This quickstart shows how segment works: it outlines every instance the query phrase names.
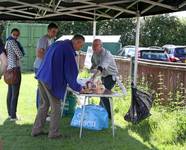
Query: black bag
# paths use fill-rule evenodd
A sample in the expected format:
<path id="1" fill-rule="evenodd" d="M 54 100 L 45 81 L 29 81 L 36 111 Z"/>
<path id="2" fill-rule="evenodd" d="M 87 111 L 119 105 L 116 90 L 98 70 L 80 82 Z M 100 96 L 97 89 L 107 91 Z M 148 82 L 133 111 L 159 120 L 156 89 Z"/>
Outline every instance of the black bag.
<path id="1" fill-rule="evenodd" d="M 151 94 L 141 91 L 136 88 L 132 85 L 132 99 L 130 108 L 127 113 L 124 117 L 125 120 L 129 122 L 136 123 L 140 122 L 141 121 L 151 115 L 150 112 L 150 110 L 152 106 L 153 101 L 152 96 Z"/>

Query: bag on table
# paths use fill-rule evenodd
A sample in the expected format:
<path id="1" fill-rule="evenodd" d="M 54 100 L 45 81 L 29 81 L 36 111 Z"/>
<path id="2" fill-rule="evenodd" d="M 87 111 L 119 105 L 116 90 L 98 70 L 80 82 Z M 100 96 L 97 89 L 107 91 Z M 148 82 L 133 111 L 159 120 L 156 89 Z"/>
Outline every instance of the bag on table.
<path id="1" fill-rule="evenodd" d="M 101 130 L 107 128 L 108 128 L 108 114 L 105 108 L 102 107 L 98 105 L 86 105 L 85 108 L 85 110 L 83 122 L 83 128 L 89 129 L 92 130 Z M 71 122 L 71 126 L 76 127 L 80 127 L 81 117 L 83 109 L 84 108 L 77 108 Z"/>
<path id="2" fill-rule="evenodd" d="M 10 85 L 18 83 L 18 79 L 19 81 L 18 76 L 18 72 L 17 68 L 11 68 L 13 69 L 9 69 L 5 71 L 4 75 L 4 79 L 5 83 L 8 83 L 6 84 Z"/>

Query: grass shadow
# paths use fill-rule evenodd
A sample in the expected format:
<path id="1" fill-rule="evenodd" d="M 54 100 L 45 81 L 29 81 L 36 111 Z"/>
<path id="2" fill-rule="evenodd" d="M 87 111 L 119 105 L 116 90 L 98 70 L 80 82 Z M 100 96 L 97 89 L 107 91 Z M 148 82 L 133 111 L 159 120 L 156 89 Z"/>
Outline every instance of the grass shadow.
<path id="1" fill-rule="evenodd" d="M 70 127 L 70 118 L 65 117 L 61 120 L 60 124 L 61 128 L 61 133 L 65 135 L 66 138 L 55 140 L 50 140 L 46 135 L 37 137 L 31 137 L 30 134 L 32 126 L 32 124 L 19 124 L 19 122 L 10 122 L 9 120 L 5 120 L 3 124 L 1 125 L 0 126 L 0 138 L 3 142 L 3 146 L 5 150 L 52 150 L 50 149 L 57 150 L 80 150 L 78 149 L 85 150 L 121 150 L 148 150 L 152 149 L 152 147 L 147 146 L 130 135 L 129 136 L 128 130 L 127 128 L 123 128 L 116 126 L 116 135 L 113 139 L 112 135 L 112 131 L 111 128 L 101 131 L 97 131 L 83 130 L 83 136 L 81 140 L 79 137 L 79 128 L 76 128 Z M 47 124 L 46 129 L 49 128 Z M 155 148 L 153 146 L 153 149 L 157 149 Z"/>
<path id="2" fill-rule="evenodd" d="M 153 147 L 154 150 L 154 148 L 153 144 L 152 144 L 149 142 L 151 137 L 152 137 L 152 133 L 153 131 L 152 126 L 156 127 L 154 126 L 156 126 L 156 122 L 149 122 L 149 119 L 146 119 L 140 122 L 141 123 L 135 124 L 129 123 L 126 128 L 129 130 L 130 130 L 138 134 L 144 141 L 144 142 L 148 142 L 151 147 Z"/>

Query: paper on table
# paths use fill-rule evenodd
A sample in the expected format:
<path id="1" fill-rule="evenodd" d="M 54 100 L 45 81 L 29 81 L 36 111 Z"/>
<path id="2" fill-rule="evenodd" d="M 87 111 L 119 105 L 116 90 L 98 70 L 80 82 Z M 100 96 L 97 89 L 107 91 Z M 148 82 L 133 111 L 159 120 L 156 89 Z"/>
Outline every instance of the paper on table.
<path id="1" fill-rule="evenodd" d="M 80 78 L 82 79 L 77 79 L 77 81 L 81 86 L 85 86 L 87 81 L 91 80 L 89 79 L 91 78 Z"/>

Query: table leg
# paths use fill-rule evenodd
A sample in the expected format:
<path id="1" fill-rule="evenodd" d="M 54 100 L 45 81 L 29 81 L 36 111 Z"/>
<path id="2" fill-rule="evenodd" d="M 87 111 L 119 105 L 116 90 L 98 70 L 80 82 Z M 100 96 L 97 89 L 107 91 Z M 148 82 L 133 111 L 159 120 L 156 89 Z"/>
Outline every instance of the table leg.
<path id="1" fill-rule="evenodd" d="M 115 134 L 114 121 L 114 117 L 113 104 L 113 99 L 111 98 L 109 98 L 110 106 L 111 114 L 112 128 L 112 132 L 113 138 Z"/>
<path id="2" fill-rule="evenodd" d="M 84 102 L 82 107 L 83 109 L 81 116 L 80 129 L 80 133 L 79 137 L 81 138 L 82 134 L 83 120 L 84 119 L 85 107 L 87 97 L 85 97 Z"/>

